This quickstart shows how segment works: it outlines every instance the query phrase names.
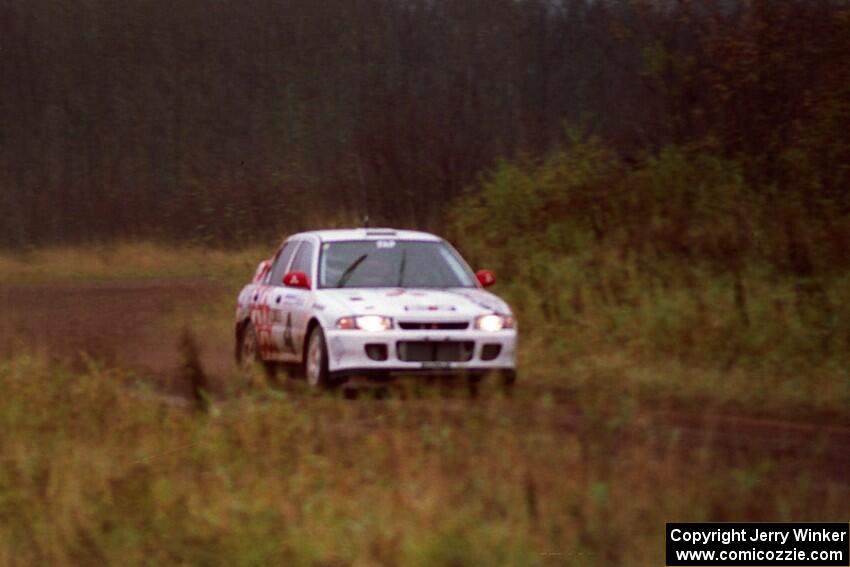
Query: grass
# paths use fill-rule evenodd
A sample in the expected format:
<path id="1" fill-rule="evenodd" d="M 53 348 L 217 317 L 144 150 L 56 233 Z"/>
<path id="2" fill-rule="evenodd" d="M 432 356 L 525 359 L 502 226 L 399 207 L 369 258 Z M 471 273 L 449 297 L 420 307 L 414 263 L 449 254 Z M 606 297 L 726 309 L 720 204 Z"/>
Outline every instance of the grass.
<path id="1" fill-rule="evenodd" d="M 104 245 L 55 247 L 16 252 L 0 252 L 0 281 L 7 283 L 28 283 L 85 280 L 111 280 L 115 279 L 203 277 L 221 279 L 231 282 L 247 279 L 261 259 L 273 251 L 273 245 L 230 251 L 191 246 L 169 246 L 148 242 L 116 243 Z"/>
<path id="2" fill-rule="evenodd" d="M 618 270 L 629 271 L 629 262 L 604 267 L 601 277 L 577 276 L 563 279 L 570 283 L 559 290 L 538 292 L 522 278 L 495 289 L 517 309 L 521 333 L 520 363 L 525 381 L 543 388 L 574 390 L 589 384 L 625 393 L 648 404 L 673 404 L 745 414 L 848 421 L 850 402 L 850 336 L 841 321 L 849 320 L 850 286 L 845 276 L 823 281 L 823 293 L 830 298 L 828 307 L 800 300 L 793 283 L 773 279 L 754 270 L 743 273 L 747 290 L 748 322 L 742 324 L 731 279 L 700 273 L 689 286 L 670 278 L 664 285 L 641 276 L 617 274 Z M 623 298 L 617 302 L 601 289 L 618 289 Z"/>
<path id="3" fill-rule="evenodd" d="M 523 412 L 507 411 L 504 399 L 347 401 L 330 397 L 295 397 L 273 390 L 258 390 L 201 414 L 141 397 L 124 387 L 117 371 L 94 364 L 85 372 L 75 372 L 22 353 L 0 364 L 0 444 L 4 448 L 0 479 L 0 564 L 238 565 L 658 565 L 662 563 L 664 521 L 745 520 L 845 521 L 848 486 L 827 480 L 816 483 L 806 471 L 788 469 L 757 455 L 736 463 L 707 446 L 700 450 L 638 437 L 626 444 L 617 441 L 629 419 L 623 409 L 613 411 L 624 420 L 611 422 L 610 399 L 584 404 L 590 422 L 603 427 L 567 430 L 557 426 L 560 408 L 544 396 L 529 402 Z"/>
<path id="4" fill-rule="evenodd" d="M 791 367 L 784 369 L 736 366 L 729 368 L 707 362 L 697 362 L 671 357 L 637 355 L 627 348 L 601 341 L 595 345 L 586 340 L 571 342 L 569 335 L 553 339 L 543 331 L 525 337 L 519 352 L 523 383 L 538 390 L 561 392 L 565 395 L 574 396 L 589 388 L 599 388 L 635 400 L 648 407 L 669 407 L 687 411 L 725 413 L 748 416 L 847 423 L 850 419 L 847 410 L 850 399 L 850 379 L 847 368 L 827 364 L 804 368 Z"/>
<path id="5" fill-rule="evenodd" d="M 850 269 L 845 251 L 850 233 L 850 215 L 834 204 L 774 198 L 771 188 L 748 186 L 741 164 L 685 148 L 670 148 L 627 165 L 598 141 L 577 141 L 541 160 L 525 158 L 503 162 L 482 176 L 452 208 L 450 230 L 457 245 L 475 265 L 495 269 L 503 278 L 496 289 L 516 310 L 522 336 L 523 375 L 544 387 L 582 388 L 587 384 L 622 392 L 647 403 L 674 403 L 696 408 L 808 418 L 818 415 L 847 422 L 850 413 Z"/>

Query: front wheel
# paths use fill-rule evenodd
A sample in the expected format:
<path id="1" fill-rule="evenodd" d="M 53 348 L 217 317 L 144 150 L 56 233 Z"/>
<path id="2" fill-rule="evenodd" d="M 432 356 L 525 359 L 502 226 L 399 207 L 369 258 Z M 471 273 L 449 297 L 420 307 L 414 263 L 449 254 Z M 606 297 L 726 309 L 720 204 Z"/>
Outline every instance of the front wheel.
<path id="1" fill-rule="evenodd" d="M 328 369 L 328 354 L 324 334 L 320 326 L 316 325 L 312 330 L 309 336 L 305 356 L 305 374 L 308 384 L 312 387 L 317 389 L 330 387 L 330 377 Z"/>

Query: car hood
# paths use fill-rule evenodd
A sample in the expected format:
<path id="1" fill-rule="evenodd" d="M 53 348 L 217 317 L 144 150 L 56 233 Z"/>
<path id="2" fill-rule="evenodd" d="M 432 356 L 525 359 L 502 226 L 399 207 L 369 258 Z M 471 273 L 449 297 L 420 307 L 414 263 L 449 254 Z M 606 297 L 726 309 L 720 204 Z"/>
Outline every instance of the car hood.
<path id="1" fill-rule="evenodd" d="M 510 310 L 506 303 L 496 296 L 483 290 L 475 288 L 423 289 L 380 288 L 376 289 L 346 288 L 344 289 L 328 289 L 318 290 L 323 300 L 331 301 L 340 306 L 345 312 L 353 315 L 376 314 L 400 318 L 442 319 L 456 317 L 460 318 L 495 312 L 510 315 Z"/>

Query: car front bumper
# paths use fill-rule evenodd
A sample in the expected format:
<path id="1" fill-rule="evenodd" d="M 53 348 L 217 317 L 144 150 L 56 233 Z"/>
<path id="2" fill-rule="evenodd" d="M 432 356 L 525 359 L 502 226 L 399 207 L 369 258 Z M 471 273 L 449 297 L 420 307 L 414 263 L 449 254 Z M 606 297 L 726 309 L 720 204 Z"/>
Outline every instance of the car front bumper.
<path id="1" fill-rule="evenodd" d="M 516 352 L 516 329 L 508 329 L 497 332 L 433 330 L 394 330 L 371 333 L 359 330 L 326 330 L 326 339 L 328 350 L 328 368 L 331 373 L 352 374 L 362 371 L 367 374 L 384 372 L 391 373 L 433 373 L 514 369 Z M 444 349 L 441 345 L 450 345 L 454 343 L 465 343 L 463 360 L 446 360 L 441 354 L 453 349 Z M 400 344 L 405 342 L 418 344 L 415 355 L 412 348 L 408 349 Z M 429 352 L 427 345 L 434 345 L 433 352 L 441 353 L 434 357 L 421 354 Z M 386 355 L 385 359 L 373 357 L 376 350 Z"/>

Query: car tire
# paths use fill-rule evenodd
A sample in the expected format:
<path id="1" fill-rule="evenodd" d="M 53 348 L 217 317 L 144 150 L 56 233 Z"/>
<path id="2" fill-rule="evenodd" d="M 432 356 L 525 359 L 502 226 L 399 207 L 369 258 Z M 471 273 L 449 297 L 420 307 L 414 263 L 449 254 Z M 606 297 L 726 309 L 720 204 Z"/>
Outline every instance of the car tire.
<path id="1" fill-rule="evenodd" d="M 246 323 L 241 333 L 237 353 L 237 362 L 244 376 L 250 375 L 257 366 L 262 366 L 266 376 L 270 380 L 275 381 L 277 373 L 277 363 L 263 360 L 260 354 L 258 339 L 253 325 L 250 321 Z"/>
<path id="2" fill-rule="evenodd" d="M 328 368 L 328 355 L 326 343 L 323 331 L 320 325 L 315 325 L 311 331 L 307 340 L 304 358 L 304 368 L 303 373 L 309 386 L 315 389 L 325 389 L 331 386 L 330 374 Z"/>
<path id="3" fill-rule="evenodd" d="M 478 398 L 480 391 L 480 387 L 483 377 L 483 375 L 479 373 L 473 373 L 466 376 L 467 386 L 467 392 L 470 398 Z"/>
<path id="4" fill-rule="evenodd" d="M 517 377 L 517 373 L 515 369 L 505 369 L 500 372 L 500 383 L 503 393 L 508 396 L 512 395 L 513 390 Z"/>

